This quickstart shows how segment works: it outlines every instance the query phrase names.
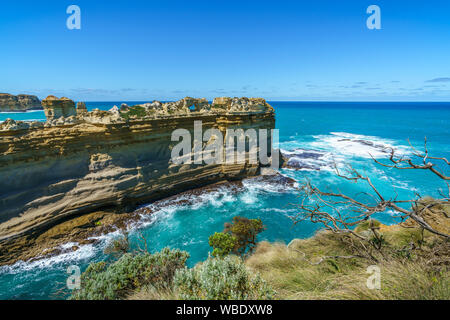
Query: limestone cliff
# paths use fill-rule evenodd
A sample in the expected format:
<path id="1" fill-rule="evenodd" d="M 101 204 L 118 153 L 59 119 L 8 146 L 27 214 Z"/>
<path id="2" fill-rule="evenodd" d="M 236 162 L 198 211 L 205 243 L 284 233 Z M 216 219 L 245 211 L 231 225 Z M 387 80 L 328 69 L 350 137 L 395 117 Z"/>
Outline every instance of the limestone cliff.
<path id="1" fill-rule="evenodd" d="M 65 117 L 76 116 L 75 104 L 73 101 L 67 98 L 63 97 L 59 99 L 56 97 L 51 95 L 42 101 L 42 106 L 44 107 L 44 111 L 46 116 L 49 120 L 56 118 Z"/>
<path id="2" fill-rule="evenodd" d="M 0 93 L 0 112 L 7 112 L 16 111 L 20 112 L 30 110 L 35 110 L 42 109 L 41 103 L 38 97 L 31 95 L 27 95 L 23 94 L 15 96 L 10 94 Z"/>
<path id="3" fill-rule="evenodd" d="M 170 141 L 173 130 L 181 128 L 194 132 L 194 121 L 202 120 L 204 131 L 210 128 L 219 128 L 226 140 L 226 129 L 234 128 L 274 129 L 275 120 L 273 108 L 262 99 L 226 98 L 216 99 L 211 105 L 204 99 L 186 98 L 177 102 L 165 103 L 157 102 L 131 107 L 121 113 L 117 107 L 109 111 L 96 110 L 88 112 L 82 107 L 77 114 L 74 103 L 66 98 L 49 97 L 45 100 L 44 107 L 49 118 L 46 123 L 6 120 L 0 127 L 0 240 L 9 239 L 45 228 L 70 217 L 109 207 L 131 207 L 166 197 L 186 190 L 224 180 L 234 180 L 258 174 L 260 164 L 241 163 L 233 164 L 174 164 L 171 160 L 171 151 L 176 142 Z"/>

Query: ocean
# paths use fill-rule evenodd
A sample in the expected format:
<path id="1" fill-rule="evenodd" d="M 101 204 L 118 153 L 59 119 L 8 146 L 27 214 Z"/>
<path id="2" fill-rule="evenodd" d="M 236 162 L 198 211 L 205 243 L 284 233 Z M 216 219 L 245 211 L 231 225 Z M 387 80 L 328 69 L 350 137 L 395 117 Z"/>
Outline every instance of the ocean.
<path id="1" fill-rule="evenodd" d="M 371 156 L 380 159 L 386 158 L 383 147 L 392 147 L 402 154 L 411 154 L 408 142 L 420 149 L 426 136 L 430 155 L 450 158 L 450 103 L 332 102 L 269 102 L 276 110 L 276 126 L 279 130 L 280 148 L 284 153 L 293 156 L 292 160 L 306 168 L 301 170 L 280 169 L 280 173 L 294 179 L 300 184 L 307 180 L 323 190 L 339 190 L 347 194 L 355 195 L 368 190 L 367 185 L 346 181 L 336 176 L 332 164 L 351 166 L 370 177 L 377 188 L 387 196 L 410 199 L 417 193 L 423 196 L 438 196 L 438 188 L 446 189 L 446 185 L 430 172 L 418 170 L 398 170 L 381 167 L 374 162 Z M 308 221 L 294 224 L 292 218 L 297 212 L 295 205 L 299 200 L 297 189 L 253 179 L 243 180 L 243 191 L 233 194 L 225 185 L 219 189 L 198 195 L 192 205 L 159 204 L 155 209 L 156 213 L 150 218 L 146 218 L 130 227 L 130 235 L 134 249 L 140 246 L 140 234 L 145 236 L 150 251 L 157 251 L 165 247 L 178 248 L 190 252 L 189 267 L 207 258 L 209 252 L 208 237 L 215 232 L 222 231 L 224 223 L 239 215 L 251 218 L 261 218 L 267 229 L 259 235 L 258 240 L 277 241 L 287 243 L 296 238 L 311 237 L 321 226 Z M 68 265 L 78 265 L 83 272 L 89 263 L 107 259 L 103 252 L 104 245 L 116 234 L 102 236 L 100 244 L 83 246 L 77 251 L 31 262 L 20 262 L 10 266 L 0 267 L 0 299 L 66 299 L 71 292 L 65 287 Z M 0 121 L 10 118 L 17 120 L 46 120 L 42 110 L 24 113 L 0 113 Z M 123 102 L 87 102 L 88 110 L 95 108 L 107 110 L 114 105 L 119 105 Z M 389 212 L 377 216 L 383 223 L 390 224 L 398 222 Z M 450 169 L 441 166 L 449 175 Z M 130 105 L 140 102 L 124 102 Z M 74 244 L 64 245 L 70 247 Z"/>

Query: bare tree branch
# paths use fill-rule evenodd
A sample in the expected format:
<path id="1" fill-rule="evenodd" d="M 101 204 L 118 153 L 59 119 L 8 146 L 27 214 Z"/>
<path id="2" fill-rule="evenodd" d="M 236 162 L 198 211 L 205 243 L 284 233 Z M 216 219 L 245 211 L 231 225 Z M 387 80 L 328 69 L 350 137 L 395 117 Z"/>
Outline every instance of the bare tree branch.
<path id="1" fill-rule="evenodd" d="M 360 255 L 338 256 L 340 255 L 330 256 L 326 256 L 320 257 L 318 261 L 314 262 L 313 262 L 306 258 L 306 253 L 303 252 L 297 249 L 291 247 L 291 242 L 287 247 L 292 250 L 301 254 L 303 259 L 304 260 L 310 264 L 313 265 L 318 265 L 324 261 L 325 261 L 328 259 L 346 259 L 361 258 L 366 259 L 367 257 Z"/>
<path id="2" fill-rule="evenodd" d="M 419 193 L 415 193 L 416 198 L 407 200 L 398 199 L 398 194 L 394 192 L 394 197 L 383 195 L 377 188 L 368 176 L 363 175 L 353 167 L 347 165 L 345 173 L 341 171 L 335 162 L 334 167 L 337 176 L 348 181 L 365 183 L 373 193 L 361 193 L 350 196 L 340 192 L 323 191 L 314 186 L 308 181 L 300 188 L 302 200 L 299 204 L 294 204 L 299 210 L 298 214 L 292 217 L 295 223 L 309 219 L 311 222 L 323 224 L 326 229 L 334 233 L 351 234 L 362 240 L 368 240 L 368 238 L 353 231 L 355 226 L 370 219 L 373 214 L 386 212 L 389 208 L 403 220 L 410 218 L 425 230 L 448 239 L 450 236 L 435 229 L 423 219 L 425 211 L 450 200 L 450 184 L 446 181 L 450 178 L 436 168 L 436 164 L 429 162 L 430 159 L 441 161 L 449 165 L 447 158 L 430 156 L 428 151 L 426 138 L 425 137 L 424 151 L 420 152 L 410 144 L 413 155 L 420 159 L 421 163 L 415 163 L 412 159 L 401 156 L 397 157 L 392 147 L 389 159 L 393 165 L 383 163 L 371 156 L 375 163 L 385 167 L 403 170 L 408 169 L 428 170 L 446 182 L 448 190 L 448 196 L 440 191 L 441 198 L 430 201 L 424 206 L 422 205 L 423 199 Z M 370 202 L 357 199 L 361 194 L 371 198 Z M 379 240 L 376 231 L 372 229 L 374 237 Z"/>
<path id="3" fill-rule="evenodd" d="M 428 151 L 427 144 L 427 140 L 425 136 L 424 145 L 424 153 L 419 152 L 416 148 L 414 148 L 408 139 L 409 144 L 414 156 L 421 159 L 422 164 L 418 164 L 413 162 L 411 158 L 395 157 L 395 150 L 392 148 L 387 148 L 391 150 L 391 151 L 389 160 L 394 164 L 392 165 L 384 164 L 376 159 L 371 155 L 370 155 L 373 160 L 378 164 L 385 167 L 398 169 L 402 170 L 409 169 L 416 169 L 429 170 L 439 177 L 444 180 L 450 180 L 450 176 L 445 175 L 444 173 L 436 169 L 436 164 L 431 162 L 427 162 L 429 159 L 442 161 L 446 164 L 450 166 L 450 162 L 446 158 L 442 157 L 436 157 L 430 156 Z"/>

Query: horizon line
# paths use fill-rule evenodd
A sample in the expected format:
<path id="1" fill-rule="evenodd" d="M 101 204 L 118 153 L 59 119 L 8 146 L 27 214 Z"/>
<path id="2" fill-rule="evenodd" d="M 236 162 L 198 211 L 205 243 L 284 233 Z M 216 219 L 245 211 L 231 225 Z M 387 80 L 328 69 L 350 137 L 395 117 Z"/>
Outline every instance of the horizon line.
<path id="1" fill-rule="evenodd" d="M 262 98 L 269 102 L 297 102 L 318 103 L 316 102 L 323 103 L 381 103 L 450 103 L 450 101 L 443 101 L 421 100 L 417 100 L 413 101 L 407 100 L 382 100 L 378 101 L 370 100 L 273 100 Z M 129 102 L 155 101 L 166 102 L 164 101 L 170 102 L 179 101 L 177 100 L 157 100 L 153 99 L 147 100 L 143 99 L 139 100 L 125 100 L 127 99 L 119 100 L 84 100 L 72 99 L 72 100 L 88 102 L 122 102 L 120 101 Z M 209 102 L 213 100 L 208 100 Z"/>

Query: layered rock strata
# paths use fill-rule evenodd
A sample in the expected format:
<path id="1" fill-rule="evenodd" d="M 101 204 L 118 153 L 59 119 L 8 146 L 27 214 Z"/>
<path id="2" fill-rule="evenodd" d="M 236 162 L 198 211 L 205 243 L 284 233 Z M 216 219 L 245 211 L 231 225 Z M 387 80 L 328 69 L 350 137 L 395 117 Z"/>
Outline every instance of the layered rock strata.
<path id="1" fill-rule="evenodd" d="M 46 229 L 66 219 L 106 208 L 133 208 L 140 204 L 147 203 L 198 187 L 221 181 L 231 181 L 258 174 L 261 163 L 174 164 L 171 158 L 171 150 L 178 142 L 171 142 L 172 132 L 177 129 L 186 129 L 194 136 L 194 121 L 202 121 L 203 132 L 210 128 L 219 129 L 226 141 L 227 129 L 274 129 L 275 120 L 273 108 L 262 99 L 226 98 L 216 99 L 211 105 L 204 99 L 186 98 L 177 102 L 165 103 L 158 102 L 130 107 L 122 113 L 116 108 L 111 111 L 76 112 L 75 104 L 67 98 L 50 97 L 42 101 L 49 120 L 45 123 L 6 120 L 0 127 L 0 242 L 13 239 L 23 235 Z"/>
<path id="2" fill-rule="evenodd" d="M 32 261 L 78 250 L 81 246 L 100 242 L 103 235 L 119 231 L 125 231 L 130 223 L 137 225 L 162 208 L 170 208 L 174 206 L 194 205 L 207 198 L 198 197 L 202 195 L 212 194 L 226 190 L 227 194 L 232 195 L 247 191 L 241 180 L 229 182 L 225 181 L 182 192 L 176 195 L 153 202 L 150 206 L 145 206 L 129 212 L 124 212 L 120 210 L 107 210 L 97 211 L 72 218 L 49 228 L 44 231 L 32 233 L 20 238 L 9 241 L 4 241 L 0 247 L 0 265 L 11 265 L 19 261 Z M 277 174 L 251 177 L 244 180 L 267 184 L 273 188 L 288 191 L 295 188 L 295 180 Z"/>
<path id="3" fill-rule="evenodd" d="M 79 114 L 87 113 L 87 111 L 88 111 L 85 103 L 83 102 L 78 102 L 77 105 L 76 113 Z"/>
<path id="4" fill-rule="evenodd" d="M 75 102 L 65 97 L 59 99 L 56 97 L 51 95 L 42 101 L 42 106 L 43 106 L 46 117 L 50 120 L 62 117 L 68 117 L 76 115 Z"/>
<path id="5" fill-rule="evenodd" d="M 37 110 L 42 109 L 41 102 L 37 96 L 31 95 L 21 94 L 16 96 L 9 94 L 4 93 L 0 93 L 0 112 L 22 112 L 30 110 Z"/>

